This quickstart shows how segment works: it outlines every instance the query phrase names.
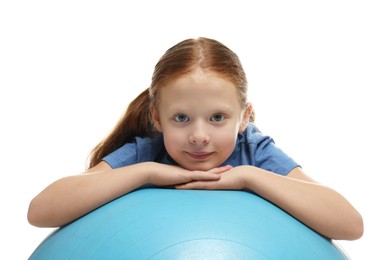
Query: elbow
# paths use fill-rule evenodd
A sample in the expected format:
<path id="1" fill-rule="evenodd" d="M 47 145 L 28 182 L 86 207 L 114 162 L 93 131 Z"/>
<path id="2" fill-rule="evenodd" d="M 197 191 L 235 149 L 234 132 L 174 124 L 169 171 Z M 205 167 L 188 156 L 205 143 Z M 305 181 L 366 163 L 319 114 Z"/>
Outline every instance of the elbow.
<path id="1" fill-rule="evenodd" d="M 351 224 L 350 232 L 349 232 L 350 237 L 349 240 L 355 240 L 359 239 L 363 236 L 364 232 L 364 222 L 362 216 L 358 213 L 353 222 L 353 224 Z"/>
<path id="2" fill-rule="evenodd" d="M 35 198 L 30 202 L 30 203 L 27 214 L 27 219 L 30 224 L 37 227 L 51 227 L 53 226 L 49 225 L 48 224 L 46 221 L 44 210 L 43 208 L 39 206 Z"/>
<path id="3" fill-rule="evenodd" d="M 344 230 L 341 235 L 340 233 L 340 237 L 335 239 L 342 240 L 355 240 L 359 239 L 363 236 L 364 232 L 364 224 L 362 216 L 358 213 L 357 213 L 355 217 L 348 220 L 349 225 L 344 225 Z"/>
<path id="4" fill-rule="evenodd" d="M 30 203 L 27 214 L 27 219 L 30 224 L 37 227 L 42 227 L 40 214 L 40 211 L 35 204 L 34 198 Z"/>
<path id="5" fill-rule="evenodd" d="M 351 241 L 360 239 L 364 233 L 364 225 L 362 216 L 357 212 L 353 216 L 349 215 L 348 217 L 344 218 L 340 218 L 334 223 L 329 226 L 329 225 L 319 233 L 326 237 L 330 239 L 339 240 L 346 240 Z"/>

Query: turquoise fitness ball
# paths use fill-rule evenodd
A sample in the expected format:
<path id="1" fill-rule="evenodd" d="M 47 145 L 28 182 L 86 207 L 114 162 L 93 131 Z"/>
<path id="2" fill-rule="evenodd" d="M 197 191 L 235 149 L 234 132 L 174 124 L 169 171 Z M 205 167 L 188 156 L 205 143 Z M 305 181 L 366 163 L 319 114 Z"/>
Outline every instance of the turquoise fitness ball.
<path id="1" fill-rule="evenodd" d="M 36 248 L 29 259 L 131 259 L 140 260 L 145 259 L 172 260 L 179 259 L 214 260 L 221 259 L 226 260 L 237 259 L 254 260 L 267 259 L 295 259 L 326 260 L 349 259 L 344 251 L 333 241 L 323 237 L 272 204 L 256 195 L 245 191 L 217 191 L 146 188 L 132 192 L 112 201 L 71 223 L 55 230 Z"/>

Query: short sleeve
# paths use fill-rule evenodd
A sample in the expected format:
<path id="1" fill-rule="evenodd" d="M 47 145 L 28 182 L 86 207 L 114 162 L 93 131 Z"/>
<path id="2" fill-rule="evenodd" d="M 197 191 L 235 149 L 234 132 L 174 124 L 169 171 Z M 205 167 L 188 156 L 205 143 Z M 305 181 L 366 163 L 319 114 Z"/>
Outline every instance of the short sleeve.
<path id="1" fill-rule="evenodd" d="M 278 147 L 275 145 L 274 140 L 267 136 L 266 140 L 259 144 L 255 152 L 255 165 L 263 169 L 282 175 L 286 175 L 293 169 L 300 165 L 296 162 L 289 156 L 285 153 Z"/>
<path id="2" fill-rule="evenodd" d="M 102 160 L 109 164 L 113 169 L 118 168 L 137 163 L 137 154 L 136 143 L 127 143 L 113 152 L 104 157 Z"/>
<path id="3" fill-rule="evenodd" d="M 281 175 L 286 175 L 295 167 L 299 166 L 297 162 L 296 162 L 281 149 L 275 145 L 274 140 L 269 136 L 265 135 L 258 130 L 257 127 L 252 124 L 250 124 L 247 129 L 242 140 L 246 143 L 247 147 L 246 152 L 248 157 L 250 157 L 250 161 L 252 165 Z"/>
<path id="4" fill-rule="evenodd" d="M 136 137 L 134 143 L 126 143 L 121 147 L 104 157 L 102 160 L 106 162 L 113 168 L 118 168 L 142 162 L 151 161 L 155 161 L 159 154 L 161 150 L 163 144 L 163 140 L 161 134 L 153 138 L 144 138 Z"/>

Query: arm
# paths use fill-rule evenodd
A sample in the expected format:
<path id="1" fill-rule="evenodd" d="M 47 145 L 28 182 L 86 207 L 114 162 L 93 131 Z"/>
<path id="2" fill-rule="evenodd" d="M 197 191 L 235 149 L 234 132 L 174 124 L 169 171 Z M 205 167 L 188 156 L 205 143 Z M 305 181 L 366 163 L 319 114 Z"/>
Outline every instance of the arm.
<path id="1" fill-rule="evenodd" d="M 258 174 L 248 174 L 248 188 L 258 194 L 260 194 L 266 199 L 271 201 L 298 219 L 305 224 L 325 236 L 334 239 L 340 239 L 351 240 L 361 238 L 363 231 L 363 224 L 362 217 L 342 195 L 332 189 L 314 182 L 303 173 L 301 169 L 297 167 L 290 172 L 286 178 L 282 176 L 270 173 L 266 173 L 258 177 Z"/>
<path id="2" fill-rule="evenodd" d="M 200 181 L 179 185 L 178 188 L 223 189 L 248 189 L 269 201 L 275 204 L 317 232 L 331 239 L 348 240 L 352 240 L 360 238 L 363 233 L 363 221 L 361 216 L 356 210 L 343 196 L 332 189 L 314 182 L 314 181 L 304 174 L 299 167 L 292 170 L 287 176 L 283 176 L 276 174 L 251 166 L 240 166 L 233 169 L 222 174 L 221 179 L 217 181 L 207 182 Z"/>
<path id="3" fill-rule="evenodd" d="M 178 167 L 150 162 L 141 163 L 116 169 L 112 169 L 106 162 L 102 162 L 83 174 L 65 177 L 54 182 L 37 195 L 30 203 L 28 211 L 28 220 L 30 224 L 40 227 L 55 227 L 64 225 L 84 215 L 110 201 L 149 183 L 159 186 L 165 186 L 178 184 L 196 180 L 216 180 L 220 178 L 220 172 L 224 171 L 231 168 L 225 167 L 220 167 L 209 172 L 189 171 Z"/>

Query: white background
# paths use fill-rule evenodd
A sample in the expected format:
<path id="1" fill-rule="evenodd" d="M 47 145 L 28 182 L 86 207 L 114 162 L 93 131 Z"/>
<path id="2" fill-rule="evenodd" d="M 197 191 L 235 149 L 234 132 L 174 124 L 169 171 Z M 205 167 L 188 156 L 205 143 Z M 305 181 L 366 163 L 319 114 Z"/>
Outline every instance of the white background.
<path id="1" fill-rule="evenodd" d="M 390 257 L 388 247 L 389 221 L 389 190 L 387 180 L 389 173 L 389 136 L 390 38 L 390 10 L 385 1 L 209 1 L 18 1 L 0 2 L 0 43 L 1 183 L 1 203 L 0 226 L 2 242 L 0 259 L 27 259 L 36 247 L 53 230 L 33 227 L 28 224 L 26 217 L 29 201 L 41 190 L 56 179 L 84 171 L 89 152 L 112 128 L 132 99 L 149 85 L 154 65 L 165 50 L 183 39 L 201 36 L 214 38 L 224 43 L 240 56 L 249 80 L 250 100 L 254 105 L 257 113 L 257 124 L 263 132 L 272 136 L 278 145 L 302 165 L 304 170 L 315 179 L 337 190 L 350 200 L 363 215 L 365 222 L 365 235 L 358 241 L 338 241 L 352 259 L 383 259 Z"/>

